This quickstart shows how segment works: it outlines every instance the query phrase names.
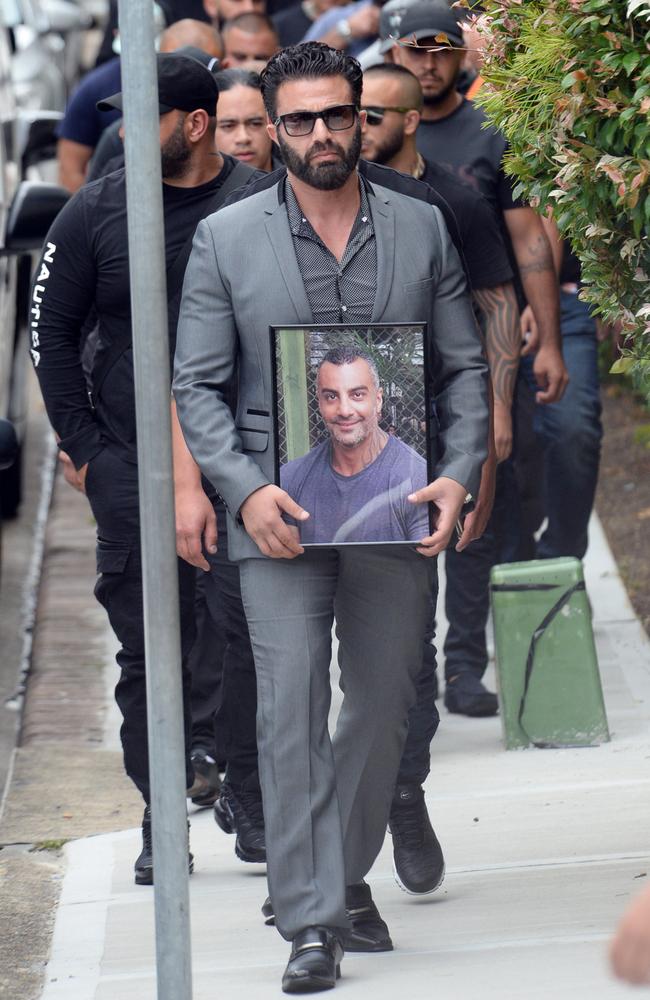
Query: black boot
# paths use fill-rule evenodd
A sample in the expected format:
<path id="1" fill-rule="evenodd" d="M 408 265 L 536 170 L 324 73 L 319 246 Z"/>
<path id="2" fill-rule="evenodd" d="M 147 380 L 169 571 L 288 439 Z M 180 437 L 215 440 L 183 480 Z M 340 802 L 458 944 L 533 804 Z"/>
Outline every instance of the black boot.
<path id="1" fill-rule="evenodd" d="M 142 823 L 142 849 L 134 865 L 135 879 L 135 885 L 153 885 L 153 858 L 151 816 L 151 808 L 148 804 L 145 808 Z M 189 851 L 189 820 L 188 823 L 188 862 L 189 874 L 193 873 L 193 856 Z"/>

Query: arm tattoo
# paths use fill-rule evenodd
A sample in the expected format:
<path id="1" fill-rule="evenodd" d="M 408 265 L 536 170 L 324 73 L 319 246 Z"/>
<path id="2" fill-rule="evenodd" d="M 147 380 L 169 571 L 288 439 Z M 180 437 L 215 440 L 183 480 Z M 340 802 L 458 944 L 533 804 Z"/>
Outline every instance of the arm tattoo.
<path id="1" fill-rule="evenodd" d="M 551 250 L 545 236 L 539 236 L 534 243 L 526 245 L 526 259 L 524 263 L 517 254 L 519 271 L 522 278 L 526 275 L 546 271 L 551 271 L 555 273 L 554 263 Z"/>
<path id="2" fill-rule="evenodd" d="M 513 285 L 509 282 L 491 288 L 474 290 L 473 294 L 484 320 L 487 353 L 495 399 L 510 409 L 512 402 L 520 355 L 519 311 Z"/>

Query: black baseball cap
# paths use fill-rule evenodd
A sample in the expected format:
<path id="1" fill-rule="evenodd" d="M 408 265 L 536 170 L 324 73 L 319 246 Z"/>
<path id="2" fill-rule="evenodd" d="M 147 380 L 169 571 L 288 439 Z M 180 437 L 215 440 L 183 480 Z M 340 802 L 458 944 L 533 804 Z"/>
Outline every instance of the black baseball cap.
<path id="1" fill-rule="evenodd" d="M 187 45 L 173 50 L 173 54 L 187 56 L 195 59 L 205 66 L 214 74 L 221 70 L 221 64 L 219 58 L 213 56 L 196 46 Z"/>
<path id="2" fill-rule="evenodd" d="M 400 26 L 405 12 L 408 7 L 412 6 L 415 0 L 390 0 L 381 8 L 379 33 L 380 37 L 380 43 L 379 52 L 383 55 L 393 47 L 396 39 L 400 37 Z"/>
<path id="3" fill-rule="evenodd" d="M 192 56 L 175 52 L 156 55 L 157 63 L 159 110 L 161 115 L 173 110 L 179 110 L 189 112 L 202 109 L 210 116 L 215 116 L 219 90 L 214 75 L 204 64 Z M 120 92 L 96 103 L 98 110 L 105 111 L 116 109 L 123 111 L 123 94 Z"/>
<path id="4" fill-rule="evenodd" d="M 404 39 L 414 39 L 418 41 L 445 35 L 451 47 L 464 47 L 464 42 L 462 29 L 454 13 L 444 1 L 422 0 L 406 9 L 399 26 L 399 38 Z M 447 44 L 441 39 L 440 45 Z"/>

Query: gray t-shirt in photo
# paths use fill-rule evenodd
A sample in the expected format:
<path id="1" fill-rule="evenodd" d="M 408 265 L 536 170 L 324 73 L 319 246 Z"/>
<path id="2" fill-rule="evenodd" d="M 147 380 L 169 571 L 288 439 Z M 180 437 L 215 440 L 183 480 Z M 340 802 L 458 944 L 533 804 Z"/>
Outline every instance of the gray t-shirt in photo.
<path id="1" fill-rule="evenodd" d="M 342 476 L 331 467 L 329 440 L 319 444 L 306 455 L 282 466 L 280 472 L 281 486 L 311 517 L 298 525 L 302 544 L 330 544 L 408 541 L 417 542 L 430 534 L 427 504 L 411 504 L 407 495 L 427 485 L 427 467 L 424 459 L 397 437 L 389 436 L 385 446 L 375 460 L 363 470 L 351 476 Z"/>

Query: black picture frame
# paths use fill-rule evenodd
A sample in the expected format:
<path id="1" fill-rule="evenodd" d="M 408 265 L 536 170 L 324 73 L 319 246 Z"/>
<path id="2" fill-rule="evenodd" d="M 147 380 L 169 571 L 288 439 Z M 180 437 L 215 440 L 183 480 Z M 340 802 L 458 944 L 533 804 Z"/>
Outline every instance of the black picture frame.
<path id="1" fill-rule="evenodd" d="M 269 327 L 272 381 L 275 483 L 285 489 L 287 477 L 294 483 L 299 470 L 303 481 L 298 493 L 309 492 L 309 475 L 314 489 L 316 472 L 303 472 L 307 465 L 287 464 L 313 455 L 313 469 L 323 476 L 324 454 L 332 455 L 337 444 L 325 425 L 317 392 L 317 372 L 329 350 L 345 346 L 361 350 L 373 360 L 381 391 L 381 414 L 376 418 L 378 430 L 384 434 L 382 449 L 391 445 L 374 476 L 390 472 L 392 484 L 399 470 L 412 470 L 414 489 L 432 481 L 431 412 L 427 323 L 275 324 Z M 296 526 L 305 548 L 373 544 L 405 545 L 413 547 L 434 529 L 433 504 L 427 504 L 424 511 L 404 499 L 401 488 L 408 478 L 407 472 L 397 494 L 394 484 L 383 493 L 372 494 L 372 512 L 365 518 L 361 516 L 371 507 L 365 504 L 340 523 L 330 514 L 333 506 L 321 492 L 313 500 L 324 516 Z M 331 539 L 317 530 L 327 517 L 339 526 Z M 371 486 L 367 475 L 365 484 L 356 486 L 358 495 Z M 375 532 L 391 537 L 367 537 Z M 334 471 L 339 480 L 348 478 Z M 357 371 L 369 371 L 365 365 Z M 300 495 L 292 497 L 300 503 Z M 420 517 L 412 516 L 420 509 Z"/>

